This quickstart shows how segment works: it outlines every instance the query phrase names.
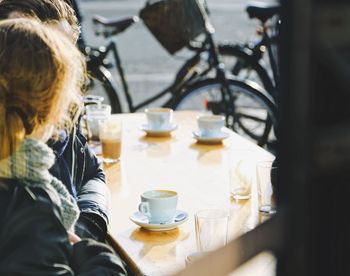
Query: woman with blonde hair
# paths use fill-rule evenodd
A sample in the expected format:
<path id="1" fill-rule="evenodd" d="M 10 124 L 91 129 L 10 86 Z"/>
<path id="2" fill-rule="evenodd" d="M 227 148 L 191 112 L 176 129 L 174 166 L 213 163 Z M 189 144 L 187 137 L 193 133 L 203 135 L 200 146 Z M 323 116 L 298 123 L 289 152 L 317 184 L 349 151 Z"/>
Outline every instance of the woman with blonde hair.
<path id="1" fill-rule="evenodd" d="M 55 156 L 52 150 L 44 143 L 53 136 L 56 129 L 69 128 L 75 123 L 71 121 L 71 107 L 80 106 L 79 93 L 84 77 L 84 62 L 78 50 L 55 30 L 28 19 L 10 19 L 0 22 L 0 275 L 16 275 L 20 274 L 43 275 L 71 275 L 89 273 L 93 275 L 125 275 L 126 273 L 118 257 L 105 245 L 89 240 L 82 240 L 72 232 L 79 215 L 79 209 L 76 202 L 63 183 L 49 173 L 49 169 L 55 161 Z"/>

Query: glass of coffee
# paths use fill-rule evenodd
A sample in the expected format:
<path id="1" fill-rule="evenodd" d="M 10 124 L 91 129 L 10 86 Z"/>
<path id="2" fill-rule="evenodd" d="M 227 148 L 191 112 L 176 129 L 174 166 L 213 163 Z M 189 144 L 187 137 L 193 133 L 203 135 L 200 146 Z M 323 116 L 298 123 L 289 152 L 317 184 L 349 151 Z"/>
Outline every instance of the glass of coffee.
<path id="1" fill-rule="evenodd" d="M 119 161 L 121 156 L 121 149 L 122 127 L 122 121 L 112 116 L 105 120 L 99 122 L 99 136 L 102 148 L 102 153 L 104 163 L 114 163 Z"/>
<path id="2" fill-rule="evenodd" d="M 103 121 L 109 118 L 111 114 L 111 106 L 106 104 L 90 104 L 85 107 L 87 125 L 89 141 L 97 143 L 99 140 L 99 122 Z"/>

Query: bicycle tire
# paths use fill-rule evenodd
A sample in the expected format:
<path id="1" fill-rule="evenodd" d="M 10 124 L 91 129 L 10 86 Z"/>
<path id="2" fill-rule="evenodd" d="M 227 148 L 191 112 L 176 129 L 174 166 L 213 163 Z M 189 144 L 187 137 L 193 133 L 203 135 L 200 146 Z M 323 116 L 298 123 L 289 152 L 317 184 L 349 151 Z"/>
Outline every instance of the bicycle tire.
<path id="1" fill-rule="evenodd" d="M 276 140 L 276 136 L 273 132 L 277 125 L 277 110 L 272 100 L 260 91 L 252 87 L 248 84 L 244 82 L 232 79 L 228 79 L 229 87 L 233 97 L 235 98 L 233 105 L 234 114 L 227 115 L 227 126 L 236 132 L 254 141 L 261 146 L 268 146 L 274 144 Z M 174 109 L 179 110 L 193 110 L 208 111 L 207 106 L 207 102 L 223 103 L 221 91 L 223 84 L 216 79 L 206 79 L 195 83 L 188 88 L 174 100 Z M 220 112 L 215 112 L 215 114 L 221 114 L 225 115 L 224 111 Z"/>
<path id="2" fill-rule="evenodd" d="M 225 65 L 225 69 L 233 75 L 238 77 L 244 80 L 250 80 L 257 83 L 261 86 L 274 98 L 274 86 L 272 81 L 267 71 L 256 59 L 251 52 L 251 49 L 245 47 L 241 45 L 225 44 L 219 44 L 218 47 L 219 53 L 221 60 Z"/>
<path id="3" fill-rule="evenodd" d="M 112 113 L 122 113 L 122 109 L 120 101 L 118 94 L 118 90 L 113 79 L 109 70 L 103 66 L 99 66 L 98 68 L 90 68 L 88 63 L 89 77 L 90 75 L 90 81 L 87 87 L 88 94 L 93 93 L 101 95 L 107 98 L 106 103 L 110 104 Z"/>

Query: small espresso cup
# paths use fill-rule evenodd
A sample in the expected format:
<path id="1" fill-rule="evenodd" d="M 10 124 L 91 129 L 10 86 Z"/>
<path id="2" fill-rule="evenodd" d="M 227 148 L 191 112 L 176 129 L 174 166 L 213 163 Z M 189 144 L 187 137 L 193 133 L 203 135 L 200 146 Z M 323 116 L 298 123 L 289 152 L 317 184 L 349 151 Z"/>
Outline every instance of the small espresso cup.
<path id="1" fill-rule="evenodd" d="M 170 108 L 147 108 L 145 111 L 149 128 L 155 130 L 163 130 L 168 129 L 172 121 L 173 114 L 173 110 Z"/>
<path id="2" fill-rule="evenodd" d="M 225 118 L 224 116 L 216 115 L 204 115 L 198 117 L 197 120 L 198 127 L 200 132 L 200 135 L 206 137 L 215 137 L 221 134 L 222 129 L 225 125 Z"/>
<path id="3" fill-rule="evenodd" d="M 172 221 L 175 215 L 178 197 L 177 193 L 175 191 L 167 190 L 152 190 L 144 192 L 141 196 L 141 202 L 139 205 L 139 211 L 145 215 L 149 219 L 149 223 L 153 224 L 168 223 Z"/>

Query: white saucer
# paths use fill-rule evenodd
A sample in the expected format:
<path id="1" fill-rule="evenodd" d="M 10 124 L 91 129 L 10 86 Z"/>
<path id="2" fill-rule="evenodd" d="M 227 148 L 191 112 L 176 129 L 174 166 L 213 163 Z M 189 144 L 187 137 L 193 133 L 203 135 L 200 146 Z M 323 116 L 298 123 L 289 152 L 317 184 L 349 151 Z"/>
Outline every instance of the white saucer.
<path id="1" fill-rule="evenodd" d="M 183 211 L 177 210 L 175 216 L 182 215 L 184 216 L 178 221 L 174 221 L 169 223 L 159 224 L 150 224 L 148 219 L 145 215 L 140 212 L 135 212 L 131 217 L 130 215 L 130 220 L 134 222 L 136 224 L 142 227 L 151 231 L 165 231 L 174 229 L 178 226 L 187 221 L 188 217 L 189 217 L 187 213 Z"/>
<path id="2" fill-rule="evenodd" d="M 165 129 L 156 129 L 150 128 L 148 124 L 144 124 L 141 126 L 141 130 L 145 131 L 148 136 L 158 137 L 169 136 L 171 132 L 177 129 L 178 125 L 176 124 L 171 124 Z"/>
<path id="3" fill-rule="evenodd" d="M 200 143 L 211 144 L 218 144 L 223 142 L 221 141 L 229 137 L 229 133 L 221 131 L 218 135 L 214 137 L 210 137 L 201 135 L 200 131 L 193 131 L 192 133 L 194 138 Z"/>

